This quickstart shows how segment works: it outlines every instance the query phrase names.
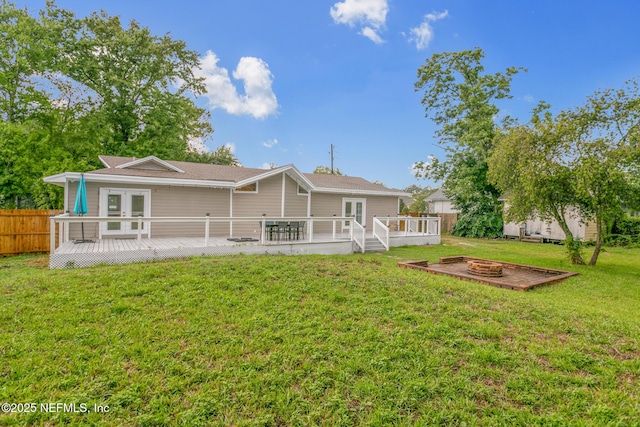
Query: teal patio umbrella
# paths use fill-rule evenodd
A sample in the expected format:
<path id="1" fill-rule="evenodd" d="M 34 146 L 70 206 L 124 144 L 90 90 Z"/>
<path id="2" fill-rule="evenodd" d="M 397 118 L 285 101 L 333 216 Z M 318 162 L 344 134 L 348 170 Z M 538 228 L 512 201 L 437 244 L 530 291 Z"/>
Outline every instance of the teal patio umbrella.
<path id="1" fill-rule="evenodd" d="M 78 186 L 74 208 L 74 213 L 78 215 L 82 216 L 88 213 L 86 187 L 85 183 L 84 174 L 81 174 L 81 177 Z M 82 236 L 82 240 L 76 240 L 75 243 L 90 242 L 84 238 L 84 224 L 85 223 L 81 222 Z"/>

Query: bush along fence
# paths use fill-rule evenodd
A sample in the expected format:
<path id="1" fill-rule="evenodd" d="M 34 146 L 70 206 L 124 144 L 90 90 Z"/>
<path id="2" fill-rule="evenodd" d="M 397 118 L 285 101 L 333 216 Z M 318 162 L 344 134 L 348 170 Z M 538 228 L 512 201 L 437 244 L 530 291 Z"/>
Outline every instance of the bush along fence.
<path id="1" fill-rule="evenodd" d="M 0 210 L 0 255 L 15 255 L 24 253 L 41 252 L 49 252 L 50 248 L 50 216 L 53 214 L 58 214 L 59 210 L 30 210 L 18 209 L 16 210 Z"/>

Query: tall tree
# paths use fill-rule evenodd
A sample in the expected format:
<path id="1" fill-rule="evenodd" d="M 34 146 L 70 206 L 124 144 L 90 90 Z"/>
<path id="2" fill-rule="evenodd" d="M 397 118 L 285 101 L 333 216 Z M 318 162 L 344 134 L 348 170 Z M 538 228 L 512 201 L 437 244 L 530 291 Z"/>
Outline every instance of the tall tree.
<path id="1" fill-rule="evenodd" d="M 507 68 L 504 73 L 486 74 L 480 60 L 485 56 L 481 49 L 434 54 L 418 71 L 418 80 L 415 85 L 415 90 L 423 92 L 422 102 L 428 116 L 439 126 L 436 135 L 447 152 L 446 159 L 441 161 L 431 155 L 431 161 L 416 163 L 417 176 L 432 179 L 443 182 L 443 191 L 449 196 L 460 213 L 452 233 L 474 237 L 494 236 L 502 233 L 502 207 L 498 199 L 500 195 L 498 189 L 487 180 L 488 167 L 486 161 L 491 152 L 497 127 L 494 121 L 499 110 L 494 101 L 510 97 L 510 84 L 513 76 L 524 69 L 515 67 Z"/>
<path id="2" fill-rule="evenodd" d="M 59 189 L 46 189 L 41 180 L 51 164 L 75 165 L 74 155 L 81 151 L 87 155 L 85 142 L 76 146 L 71 144 L 72 139 L 63 134 L 72 128 L 79 112 L 75 103 L 64 102 L 64 98 L 70 96 L 69 86 L 57 67 L 57 60 L 62 40 L 75 32 L 72 15 L 55 7 L 50 1 L 45 11 L 41 11 L 39 18 L 32 17 L 26 9 L 17 9 L 12 3 L 2 2 L 0 6 L 0 50 L 0 153 L 0 205 L 11 208 L 30 207 L 53 207 L 61 195 Z M 54 167 L 52 173 L 61 172 Z"/>
<path id="3" fill-rule="evenodd" d="M 183 160 L 189 151 L 188 141 L 207 138 L 212 132 L 209 114 L 196 105 L 193 98 L 204 90 L 201 80 L 194 77 L 192 70 L 198 66 L 197 54 L 187 49 L 183 42 L 174 40 L 168 36 L 158 37 L 134 21 L 125 30 L 117 18 L 95 13 L 87 18 L 77 19 L 71 11 L 58 8 L 53 1 L 47 1 L 45 9 L 34 15 L 6 1 L 0 0 L 0 138 L 0 205 L 4 207 L 32 207 L 55 208 L 61 205 L 61 192 L 59 188 L 42 184 L 42 177 L 67 170 L 84 171 L 99 167 L 98 153 L 141 157 L 152 154 L 165 158 Z M 218 152 L 217 161 L 233 161 Z"/>
<path id="4" fill-rule="evenodd" d="M 553 219 L 557 221 L 566 236 L 565 244 L 572 264 L 584 264 L 581 252 L 582 245 L 575 237 L 569 226 L 569 219 L 578 215 L 576 194 L 573 190 L 572 171 L 564 156 L 567 150 L 568 130 L 564 124 L 554 121 L 547 103 L 542 103 L 535 109 L 530 123 L 523 125 L 515 124 L 507 131 L 496 136 L 495 146 L 488 161 L 489 167 L 488 179 L 507 195 L 508 202 L 504 220 L 510 221 L 523 222 L 530 218 L 537 217 L 546 221 Z"/>
<path id="5" fill-rule="evenodd" d="M 536 109 L 530 123 L 513 127 L 496 139 L 496 146 L 489 161 L 491 179 L 502 189 L 508 192 L 510 205 L 508 217 L 518 220 L 533 216 L 556 219 L 567 236 L 567 245 L 572 263 L 583 263 L 578 244 L 564 220 L 572 211 L 586 220 L 595 222 L 597 229 L 595 248 L 588 264 L 595 266 L 608 229 L 616 218 L 622 215 L 624 207 L 637 207 L 640 187 L 634 177 L 634 172 L 637 168 L 638 144 L 640 140 L 640 95 L 637 80 L 631 80 L 625 89 L 600 91 L 588 98 L 584 106 L 562 112 L 553 118 L 548 105 L 543 104 Z"/>
<path id="6" fill-rule="evenodd" d="M 152 35 L 149 29 L 132 20 L 127 28 L 123 28 L 119 18 L 109 16 L 104 12 L 93 14 L 82 20 L 81 33 L 77 40 L 70 40 L 66 54 L 69 59 L 66 74 L 87 87 L 95 94 L 98 111 L 107 131 L 101 141 L 104 154 L 143 156 L 153 154 L 164 158 L 181 159 L 186 155 L 189 139 L 208 137 L 212 131 L 208 112 L 196 106 L 190 95 L 200 95 L 205 91 L 202 80 L 194 76 L 193 69 L 199 66 L 197 53 L 187 49 L 183 41 L 175 40 L 166 35 L 160 37 Z"/>
<path id="7" fill-rule="evenodd" d="M 24 9 L 17 9 L 13 4 L 3 1 L 0 5 L 0 67 L 0 116 L 5 123 L 20 123 L 35 114 L 42 105 L 48 103 L 48 95 L 37 86 L 36 76 L 44 72 L 46 68 L 44 57 L 48 56 L 46 45 L 49 35 L 44 27 Z"/>
<path id="8" fill-rule="evenodd" d="M 631 172 L 638 164 L 633 161 L 638 152 L 640 140 L 640 88 L 637 78 L 628 82 L 625 88 L 617 90 L 610 89 L 597 92 L 588 98 L 586 104 L 563 114 L 563 119 L 567 121 L 572 131 L 571 137 L 573 143 L 568 154 L 574 153 L 573 166 L 575 177 L 575 190 L 580 208 L 585 216 L 595 221 L 597 228 L 596 246 L 588 265 L 596 265 L 605 236 L 616 218 L 623 214 L 623 206 L 627 205 L 632 206 L 637 203 L 637 195 L 640 189 L 634 182 Z"/>

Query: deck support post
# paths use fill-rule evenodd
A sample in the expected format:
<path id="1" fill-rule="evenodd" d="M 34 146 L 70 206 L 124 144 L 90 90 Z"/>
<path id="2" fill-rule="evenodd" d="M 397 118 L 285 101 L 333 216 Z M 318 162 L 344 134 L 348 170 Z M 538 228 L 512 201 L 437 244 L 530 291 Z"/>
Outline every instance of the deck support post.
<path id="1" fill-rule="evenodd" d="M 205 222 L 205 227 L 204 246 L 206 247 L 208 246 L 210 230 L 210 213 L 206 213 Z"/>
<path id="2" fill-rule="evenodd" d="M 334 220 L 333 218 L 332 225 L 332 239 L 335 240 L 336 238 L 336 219 L 335 221 L 336 214 L 333 214 Z"/>

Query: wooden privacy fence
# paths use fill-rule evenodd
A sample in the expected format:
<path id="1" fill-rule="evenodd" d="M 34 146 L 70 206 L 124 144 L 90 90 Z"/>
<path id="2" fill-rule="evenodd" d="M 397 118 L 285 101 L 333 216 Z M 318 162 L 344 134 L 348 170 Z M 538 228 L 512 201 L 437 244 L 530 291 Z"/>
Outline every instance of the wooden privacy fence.
<path id="1" fill-rule="evenodd" d="M 50 249 L 50 215 L 60 213 L 60 210 L 19 210 L 0 210 L 0 255 L 11 255 L 34 252 L 48 252 Z"/>
<path id="2" fill-rule="evenodd" d="M 441 230 L 444 232 L 450 232 L 457 219 L 458 214 L 456 213 L 438 213 L 434 215 L 436 215 L 441 218 Z"/>

